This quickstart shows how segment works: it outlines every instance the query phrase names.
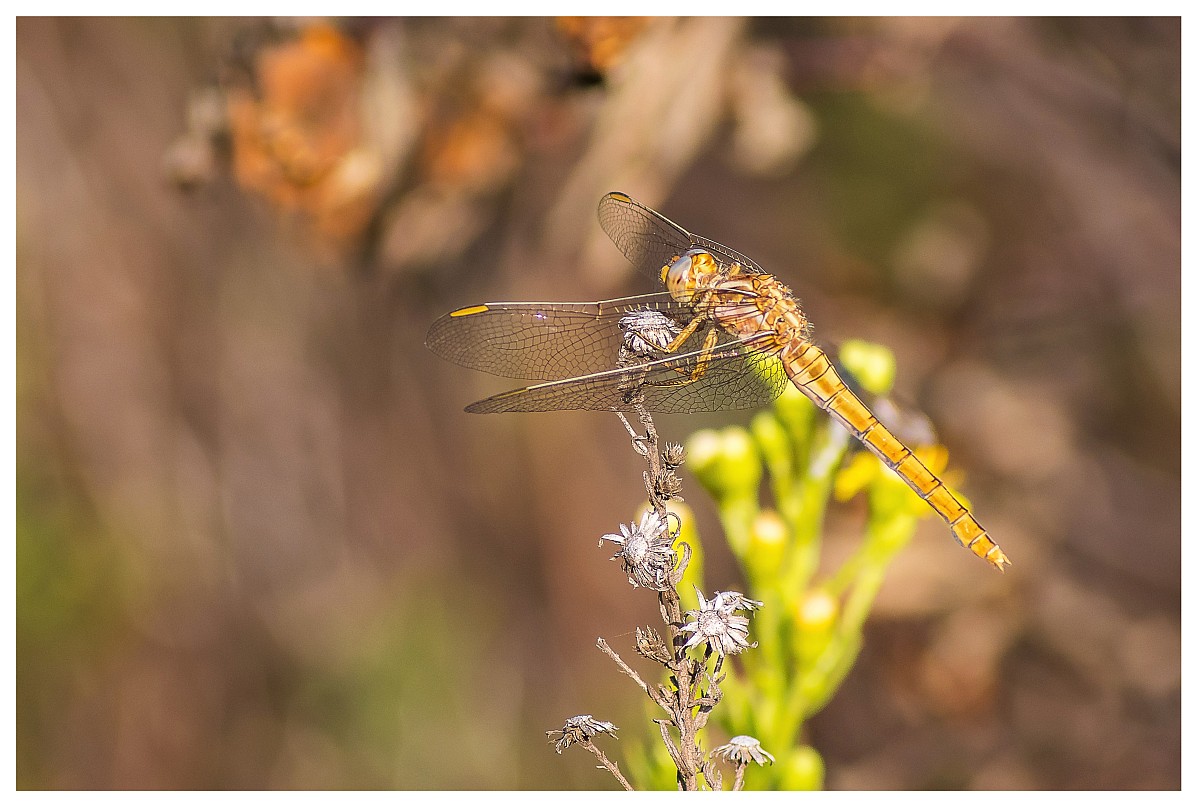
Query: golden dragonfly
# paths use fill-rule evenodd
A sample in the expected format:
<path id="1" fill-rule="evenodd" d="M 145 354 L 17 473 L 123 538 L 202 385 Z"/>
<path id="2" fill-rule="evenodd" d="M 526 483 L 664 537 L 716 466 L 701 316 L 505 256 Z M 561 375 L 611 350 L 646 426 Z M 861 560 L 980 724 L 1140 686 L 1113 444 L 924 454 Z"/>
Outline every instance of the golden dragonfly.
<path id="1" fill-rule="evenodd" d="M 969 510 L 930 469 L 879 420 L 843 380 L 828 355 L 811 340 L 811 327 L 792 291 L 747 256 L 688 231 L 622 192 L 604 195 L 597 210 L 601 227 L 630 262 L 659 280 L 666 291 L 597 302 L 575 303 L 515 302 L 489 303 L 458 309 L 436 320 L 425 342 L 435 353 L 458 364 L 509 378 L 543 381 L 470 404 L 465 410 L 474 413 L 550 411 L 575 409 L 677 413 L 759 407 L 779 396 L 789 381 L 845 428 L 903 480 L 945 520 L 957 542 L 1001 571 L 1010 561 Z"/>

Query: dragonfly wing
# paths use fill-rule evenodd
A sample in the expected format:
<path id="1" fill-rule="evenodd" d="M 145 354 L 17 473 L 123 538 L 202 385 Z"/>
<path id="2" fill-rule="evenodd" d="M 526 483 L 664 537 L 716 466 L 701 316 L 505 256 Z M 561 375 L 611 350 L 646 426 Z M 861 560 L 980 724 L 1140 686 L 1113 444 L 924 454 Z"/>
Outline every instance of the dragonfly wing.
<path id="1" fill-rule="evenodd" d="M 598 372 L 615 367 L 623 337 L 620 319 L 632 311 L 655 310 L 683 328 L 693 315 L 690 308 L 676 302 L 665 292 L 596 302 L 568 303 L 491 303 L 464 308 L 441 317 L 433 323 L 426 338 L 426 345 L 441 357 L 463 366 L 510 378 L 541 379 L 547 380 Z"/>
<path id="2" fill-rule="evenodd" d="M 496 395 L 470 405 L 466 411 L 477 413 L 554 411 L 571 409 L 634 411 L 637 404 L 654 413 L 682 413 L 758 407 L 767 404 L 779 395 L 787 382 L 781 363 L 770 351 L 757 348 L 765 343 L 764 337 L 751 340 L 726 342 L 711 351 L 698 350 L 636 365 L 536 385 Z"/>
<path id="3" fill-rule="evenodd" d="M 662 215 L 620 192 L 612 192 L 605 195 L 599 203 L 598 216 L 601 227 L 630 262 L 640 270 L 660 280 L 660 268 L 692 247 L 692 235 Z"/>
<path id="4" fill-rule="evenodd" d="M 693 236 L 695 246 L 701 247 L 716 255 L 725 266 L 735 263 L 739 264 L 742 268 L 750 273 L 764 273 L 763 269 L 754 261 L 746 256 L 719 243 L 700 236 Z"/>
<path id="5" fill-rule="evenodd" d="M 591 374 L 616 367 L 620 359 L 620 350 L 629 327 L 657 329 L 672 339 L 695 316 L 691 307 L 673 300 L 667 291 L 595 302 L 568 303 L 490 303 L 460 309 L 435 320 L 428 333 L 425 344 L 441 357 L 467 367 L 510 378 L 553 380 Z M 683 354 L 701 348 L 705 333 L 701 328 L 675 351 Z M 733 335 L 720 331 L 718 344 L 736 341 Z"/>
<path id="6" fill-rule="evenodd" d="M 661 268 L 688 250 L 697 247 L 711 252 L 726 266 L 737 263 L 750 272 L 764 271 L 753 260 L 712 240 L 692 234 L 656 211 L 619 192 L 610 192 L 601 199 L 598 209 L 598 216 L 602 228 L 630 262 L 640 270 L 659 280 Z"/>

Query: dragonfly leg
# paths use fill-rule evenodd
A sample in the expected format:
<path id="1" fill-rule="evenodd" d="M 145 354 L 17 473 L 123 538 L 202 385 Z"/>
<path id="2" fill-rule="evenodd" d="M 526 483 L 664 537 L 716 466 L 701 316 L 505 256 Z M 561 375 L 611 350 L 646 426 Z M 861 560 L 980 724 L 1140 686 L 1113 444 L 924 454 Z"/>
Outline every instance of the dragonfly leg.
<path id="1" fill-rule="evenodd" d="M 693 368 L 689 370 L 680 367 L 672 369 L 681 377 L 670 382 L 654 382 L 653 387 L 667 387 L 680 386 L 693 383 L 703 378 L 718 341 L 719 329 L 713 325 L 705 335 L 702 352 L 696 360 Z"/>
<path id="2" fill-rule="evenodd" d="M 692 336 L 699 326 L 705 319 L 704 317 L 696 316 L 678 333 L 668 345 L 659 345 L 659 349 L 664 352 L 669 353 L 677 352 L 683 343 Z M 642 335 L 643 339 L 651 344 L 653 343 Z"/>
<path id="3" fill-rule="evenodd" d="M 662 348 L 664 352 L 674 353 L 692 336 L 701 324 L 709 320 L 709 317 L 702 315 L 696 315 L 668 345 Z M 700 311 L 704 310 L 715 292 L 707 291 L 700 299 L 695 302 L 695 308 Z"/>
<path id="4" fill-rule="evenodd" d="M 695 361 L 695 369 L 688 371 L 678 368 L 677 372 L 686 376 L 685 380 L 677 383 L 684 384 L 689 384 L 700 380 L 707 371 L 707 366 L 712 360 L 712 355 L 715 351 L 715 342 L 719 340 L 720 336 L 719 328 L 712 326 L 703 338 L 703 351 Z"/>
<path id="5" fill-rule="evenodd" d="M 704 340 L 703 351 L 698 359 L 694 368 L 689 374 L 689 382 L 698 381 L 705 373 L 716 345 L 719 331 L 714 325 L 707 333 Z"/>

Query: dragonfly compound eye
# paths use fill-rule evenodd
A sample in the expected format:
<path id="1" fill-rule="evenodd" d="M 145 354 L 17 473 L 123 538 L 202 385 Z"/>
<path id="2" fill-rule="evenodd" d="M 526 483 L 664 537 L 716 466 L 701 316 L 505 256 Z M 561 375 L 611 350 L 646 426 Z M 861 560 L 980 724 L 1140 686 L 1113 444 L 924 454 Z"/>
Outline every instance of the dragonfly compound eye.
<path id="1" fill-rule="evenodd" d="M 701 249 L 690 249 L 662 270 L 662 280 L 675 298 L 684 301 L 689 299 L 718 273 L 718 265 L 711 253 Z"/>
<path id="2" fill-rule="evenodd" d="M 690 257 L 685 255 L 684 256 L 675 258 L 669 263 L 662 266 L 660 278 L 663 283 L 669 286 L 683 273 L 689 269 L 690 261 Z"/>

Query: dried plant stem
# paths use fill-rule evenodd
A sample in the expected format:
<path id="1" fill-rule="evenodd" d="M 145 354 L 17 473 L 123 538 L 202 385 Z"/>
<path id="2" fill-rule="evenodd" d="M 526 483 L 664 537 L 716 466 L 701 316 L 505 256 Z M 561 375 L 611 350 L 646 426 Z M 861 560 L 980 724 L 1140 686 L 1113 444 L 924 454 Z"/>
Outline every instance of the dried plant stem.
<path id="1" fill-rule="evenodd" d="M 679 741 L 674 759 L 678 772 L 679 787 L 683 790 L 694 790 L 698 788 L 697 775 L 701 767 L 702 756 L 697 744 L 698 729 L 693 701 L 694 681 L 693 666 L 683 651 L 684 638 L 677 629 L 683 624 L 681 605 L 675 589 L 659 593 L 661 607 L 666 619 L 670 646 L 674 649 L 675 659 L 670 666 L 677 684 L 670 710 L 673 718 L 673 724 L 679 735 Z"/>
<path id="2" fill-rule="evenodd" d="M 593 743 L 588 740 L 584 740 L 578 743 L 585 749 L 594 754 L 604 768 L 606 768 L 617 780 L 625 790 L 631 791 L 635 790 L 623 775 L 619 769 L 618 764 L 608 759 L 604 753 Z"/>
<path id="3" fill-rule="evenodd" d="M 681 631 L 684 621 L 684 613 L 676 586 L 681 577 L 681 566 L 670 587 L 658 592 L 660 610 L 667 629 L 668 643 L 673 657 L 668 666 L 672 674 L 673 689 L 662 687 L 657 694 L 600 639 L 600 646 L 646 693 L 650 698 L 671 716 L 669 724 L 658 720 L 666 747 L 677 769 L 677 782 L 680 790 L 691 791 L 699 789 L 699 773 L 703 774 L 709 786 L 718 787 L 719 777 L 706 765 L 698 737 L 719 695 L 714 683 L 707 695 L 700 693 L 706 664 L 689 658 L 685 651 L 686 638 Z M 658 482 L 668 473 L 658 443 L 658 436 L 650 413 L 638 405 L 637 412 L 645 431 L 643 437 L 620 412 L 620 418 L 632 438 L 634 447 L 647 461 L 649 468 L 643 475 L 650 504 L 662 519 L 667 518 L 665 503 L 667 496 L 660 495 Z M 671 724 L 677 733 L 678 741 L 674 742 L 669 730 Z M 689 558 L 689 548 L 685 548 L 684 558 Z"/>
<path id="4" fill-rule="evenodd" d="M 733 791 L 739 791 L 743 789 L 744 775 L 748 764 L 744 762 L 739 762 L 736 766 L 734 776 L 734 780 L 732 788 Z"/>
<path id="5" fill-rule="evenodd" d="M 668 712 L 670 708 L 668 703 L 653 691 L 651 687 L 617 654 L 603 638 L 599 638 L 596 645 L 617 664 L 624 673 L 634 680 L 643 691 L 656 703 Z"/>

